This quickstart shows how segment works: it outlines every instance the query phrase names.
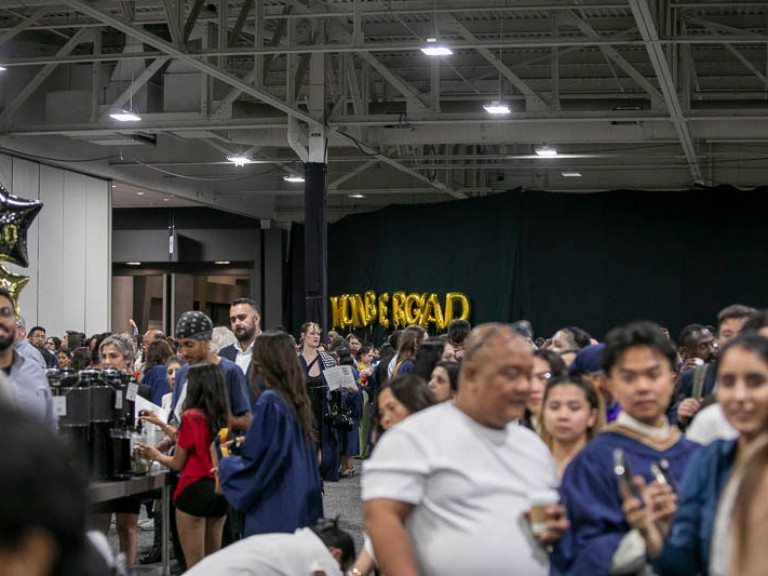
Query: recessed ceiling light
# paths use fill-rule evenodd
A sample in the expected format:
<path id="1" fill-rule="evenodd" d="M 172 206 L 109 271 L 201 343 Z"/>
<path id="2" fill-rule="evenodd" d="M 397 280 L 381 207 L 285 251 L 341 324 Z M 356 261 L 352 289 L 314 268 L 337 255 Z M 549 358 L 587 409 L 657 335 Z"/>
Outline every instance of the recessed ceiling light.
<path id="1" fill-rule="evenodd" d="M 117 185 L 113 184 L 111 186 L 112 190 L 113 189 L 117 188 Z"/>
<path id="2" fill-rule="evenodd" d="M 558 152 L 555 148 L 548 146 L 541 146 L 537 148 L 536 147 L 535 152 L 538 156 L 546 158 L 550 158 L 558 156 Z"/>
<path id="3" fill-rule="evenodd" d="M 361 193 L 352 193 L 347 195 L 349 196 L 347 197 L 354 199 L 361 199 L 367 197 L 363 194 Z"/>
<path id="4" fill-rule="evenodd" d="M 283 178 L 284 181 L 291 183 L 302 183 L 306 182 L 304 177 L 300 175 L 293 174 L 291 175 L 285 175 Z"/>
<path id="5" fill-rule="evenodd" d="M 109 114 L 109 117 L 115 120 L 122 122 L 135 122 L 143 120 L 140 116 L 130 111 L 121 110 Z"/>
<path id="6" fill-rule="evenodd" d="M 496 101 L 485 104 L 483 107 L 488 114 L 495 115 L 506 115 L 511 113 L 510 107 L 505 103 Z"/>
<path id="7" fill-rule="evenodd" d="M 166 202 L 170 202 L 171 199 L 169 198 L 163 198 L 163 201 Z"/>
<path id="8" fill-rule="evenodd" d="M 125 263 L 127 264 L 125 265 L 132 266 L 140 266 L 142 263 L 138 261 L 129 261 Z"/>
<path id="9" fill-rule="evenodd" d="M 138 196 L 142 196 L 145 195 L 145 192 L 141 191 L 138 191 L 137 194 Z"/>
<path id="10" fill-rule="evenodd" d="M 568 178 L 575 178 L 582 177 L 581 173 L 577 171 L 565 171 L 567 172 L 562 172 L 561 176 Z"/>
<path id="11" fill-rule="evenodd" d="M 217 265 L 229 265 L 231 262 L 227 260 L 217 260 L 213 262 Z"/>
<path id="12" fill-rule="evenodd" d="M 243 154 L 234 154 L 227 157 L 227 160 L 236 165 L 234 166 L 240 167 L 250 163 L 252 160 Z"/>

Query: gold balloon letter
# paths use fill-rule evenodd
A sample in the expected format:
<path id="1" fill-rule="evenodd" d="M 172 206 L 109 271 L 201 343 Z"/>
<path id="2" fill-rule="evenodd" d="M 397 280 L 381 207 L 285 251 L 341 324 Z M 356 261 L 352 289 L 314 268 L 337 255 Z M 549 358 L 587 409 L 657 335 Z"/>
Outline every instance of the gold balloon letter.
<path id="1" fill-rule="evenodd" d="M 362 296 L 360 294 L 356 294 L 350 297 L 350 301 L 352 310 L 353 326 L 355 328 L 366 327 L 368 324 L 365 307 Z"/>
<path id="2" fill-rule="evenodd" d="M 385 329 L 389 328 L 388 308 L 388 304 L 390 298 L 389 293 L 384 293 L 379 296 L 378 301 L 378 314 L 379 324 Z"/>
<path id="3" fill-rule="evenodd" d="M 461 293 L 450 292 L 446 295 L 445 318 L 445 322 L 446 326 L 452 319 L 468 320 L 470 313 L 470 305 L 469 300 L 465 294 Z M 461 303 L 461 312 L 458 317 L 454 318 L 454 306 L 455 302 Z"/>
<path id="4" fill-rule="evenodd" d="M 422 326 L 427 327 L 429 323 L 434 323 L 437 329 L 441 331 L 445 329 L 446 324 L 441 305 L 440 304 L 438 294 L 432 293 L 427 295 L 426 301 L 422 315 L 421 324 Z"/>
<path id="5" fill-rule="evenodd" d="M 329 297 L 331 307 L 332 329 L 341 328 L 341 316 L 339 304 L 339 299 L 337 296 Z"/>
<path id="6" fill-rule="evenodd" d="M 405 307 L 405 314 L 408 324 L 420 324 L 424 302 L 426 294 L 421 295 L 419 294 L 413 293 L 407 296 Z"/>
<path id="7" fill-rule="evenodd" d="M 350 327 L 353 323 L 353 314 L 351 308 L 350 301 L 350 297 L 347 293 L 339 297 L 340 317 L 340 327 L 343 329 Z"/>
<path id="8" fill-rule="evenodd" d="M 378 311 L 375 292 L 371 290 L 365 291 L 364 298 L 365 305 L 364 310 L 365 314 L 366 324 L 373 324 L 376 320 L 378 315 Z"/>
<path id="9" fill-rule="evenodd" d="M 404 328 L 408 323 L 406 317 L 405 307 L 406 297 L 405 292 L 400 291 L 393 293 L 392 302 L 393 324 L 395 329 Z"/>

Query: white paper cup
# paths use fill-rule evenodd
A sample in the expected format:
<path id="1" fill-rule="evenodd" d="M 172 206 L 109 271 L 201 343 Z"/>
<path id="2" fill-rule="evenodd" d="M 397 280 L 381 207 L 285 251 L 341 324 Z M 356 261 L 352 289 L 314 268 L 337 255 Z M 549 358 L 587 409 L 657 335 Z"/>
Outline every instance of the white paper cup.
<path id="1" fill-rule="evenodd" d="M 547 513 L 547 509 L 551 506 L 559 502 L 559 495 L 556 490 L 548 489 L 534 492 L 529 496 L 530 508 L 530 516 L 531 528 L 534 534 L 538 535 L 546 531 L 548 518 Z"/>

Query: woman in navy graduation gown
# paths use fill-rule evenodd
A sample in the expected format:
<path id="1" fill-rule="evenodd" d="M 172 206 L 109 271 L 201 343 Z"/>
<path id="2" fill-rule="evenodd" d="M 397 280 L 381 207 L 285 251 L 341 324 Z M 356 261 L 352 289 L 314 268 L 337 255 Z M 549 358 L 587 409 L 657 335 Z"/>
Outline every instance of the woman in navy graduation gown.
<path id="1" fill-rule="evenodd" d="M 221 486 L 229 503 L 244 514 L 244 537 L 271 532 L 292 532 L 299 528 L 313 525 L 323 514 L 320 482 L 315 444 L 315 423 L 306 389 L 305 376 L 296 354 L 292 338 L 287 334 L 280 332 L 265 332 L 255 342 L 253 356 L 253 370 L 263 377 L 265 389 L 258 396 L 252 424 L 241 447 L 240 455 L 221 458 L 218 467 Z"/>

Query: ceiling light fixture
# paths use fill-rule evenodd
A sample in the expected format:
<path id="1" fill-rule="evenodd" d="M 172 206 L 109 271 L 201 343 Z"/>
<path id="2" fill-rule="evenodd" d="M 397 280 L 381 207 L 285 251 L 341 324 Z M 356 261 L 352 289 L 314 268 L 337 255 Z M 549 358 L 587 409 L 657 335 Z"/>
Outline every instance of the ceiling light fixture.
<path id="1" fill-rule="evenodd" d="M 214 264 L 219 265 L 227 265 L 231 264 L 231 262 L 227 260 L 218 260 L 214 261 Z"/>
<path id="2" fill-rule="evenodd" d="M 7 70 L 6 68 L 0 65 L 0 72 L 3 72 Z"/>
<path id="3" fill-rule="evenodd" d="M 360 193 L 352 193 L 347 195 L 349 196 L 347 197 L 354 199 L 362 199 L 367 197 L 364 194 Z"/>
<path id="4" fill-rule="evenodd" d="M 432 35 L 426 39 L 426 44 L 421 49 L 422 53 L 427 56 L 434 57 L 449 56 L 453 54 L 453 51 L 447 46 L 438 41 L 438 30 L 436 12 L 435 0 L 433 0 L 432 29 Z"/>
<path id="5" fill-rule="evenodd" d="M 109 114 L 109 117 L 120 122 L 137 122 L 143 120 L 140 116 L 128 110 L 123 109 Z"/>
<path id="6" fill-rule="evenodd" d="M 499 101 L 495 101 L 482 105 L 486 112 L 492 115 L 506 115 L 511 113 L 510 107 L 505 103 Z"/>
<path id="7" fill-rule="evenodd" d="M 558 157 L 558 151 L 554 147 L 548 146 L 540 146 L 535 149 L 535 152 L 539 157 L 548 158 Z"/>
<path id="8" fill-rule="evenodd" d="M 489 103 L 484 104 L 483 109 L 489 114 L 498 116 L 503 115 L 507 115 L 511 113 L 509 105 L 502 101 L 502 81 L 501 66 L 503 66 L 502 49 L 500 45 L 499 50 L 498 59 L 500 66 L 499 65 L 498 82 L 498 99 Z M 499 20 L 499 39 L 501 43 L 503 35 L 502 25 L 503 21 L 500 15 Z"/>
<path id="9" fill-rule="evenodd" d="M 171 199 L 167 197 L 162 199 L 164 200 L 162 201 L 166 202 L 170 202 Z"/>
<path id="10" fill-rule="evenodd" d="M 140 266 L 142 263 L 138 261 L 129 261 L 125 263 L 127 264 L 125 265 L 132 266 Z"/>
<path id="11" fill-rule="evenodd" d="M 141 191 L 138 191 L 137 194 L 138 196 L 142 196 L 145 195 L 145 192 Z"/>
<path id="12" fill-rule="evenodd" d="M 292 175 L 287 175 L 283 176 L 283 180 L 290 183 L 304 183 L 306 179 L 302 176 L 297 174 L 290 174 Z"/>
<path id="13" fill-rule="evenodd" d="M 247 164 L 251 163 L 250 158 L 241 153 L 242 154 L 234 154 L 227 156 L 227 160 L 232 163 L 237 167 L 241 167 Z"/>
<path id="14" fill-rule="evenodd" d="M 423 54 L 427 56 L 434 57 L 448 56 L 453 55 L 453 51 L 446 45 L 438 43 L 437 38 L 428 38 L 425 45 L 420 49 Z"/>
<path id="15" fill-rule="evenodd" d="M 583 177 L 581 173 L 577 171 L 567 171 L 561 173 L 562 176 L 568 178 L 578 178 Z"/>

